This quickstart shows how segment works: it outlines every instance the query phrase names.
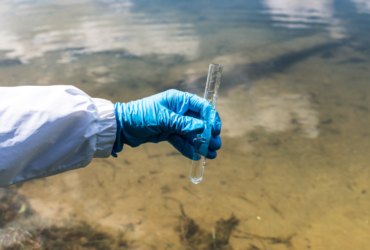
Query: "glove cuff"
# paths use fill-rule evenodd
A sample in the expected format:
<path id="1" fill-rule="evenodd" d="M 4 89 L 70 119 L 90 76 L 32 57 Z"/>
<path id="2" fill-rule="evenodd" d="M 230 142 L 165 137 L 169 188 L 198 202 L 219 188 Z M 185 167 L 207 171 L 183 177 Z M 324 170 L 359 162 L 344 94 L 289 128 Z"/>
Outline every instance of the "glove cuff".
<path id="1" fill-rule="evenodd" d="M 122 134 L 123 134 L 123 129 L 124 129 L 121 117 L 123 117 L 123 113 L 122 115 L 124 109 L 125 103 L 116 103 L 114 106 L 115 112 L 116 124 L 117 128 L 116 133 L 116 139 L 113 145 L 112 151 L 111 154 L 113 157 L 117 158 L 117 153 L 121 152 L 123 150 L 124 142 Z"/>

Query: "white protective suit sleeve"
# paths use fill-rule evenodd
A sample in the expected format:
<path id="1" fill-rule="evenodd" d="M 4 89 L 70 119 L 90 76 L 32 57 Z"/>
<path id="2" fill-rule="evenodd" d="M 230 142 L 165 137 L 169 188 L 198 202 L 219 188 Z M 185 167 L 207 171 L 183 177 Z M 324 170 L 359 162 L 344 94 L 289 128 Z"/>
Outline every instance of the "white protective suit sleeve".
<path id="1" fill-rule="evenodd" d="M 23 87 L 0 87 L 0 187 L 6 186 L 27 180 L 49 176 L 70 170 L 84 167 L 90 163 L 94 157 L 99 158 L 109 157 L 116 137 L 116 123 L 114 106 L 110 101 L 90 97 L 82 91 L 72 86 L 25 86 Z"/>

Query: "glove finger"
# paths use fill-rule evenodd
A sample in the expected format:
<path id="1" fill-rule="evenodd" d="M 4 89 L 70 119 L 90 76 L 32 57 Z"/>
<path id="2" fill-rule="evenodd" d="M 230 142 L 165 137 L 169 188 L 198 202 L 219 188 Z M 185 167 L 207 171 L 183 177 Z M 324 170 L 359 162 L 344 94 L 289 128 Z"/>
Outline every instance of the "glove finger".
<path id="1" fill-rule="evenodd" d="M 193 111 L 202 115 L 205 112 L 206 108 L 211 108 L 211 104 L 205 99 L 193 94 L 187 93 L 187 97 L 189 98 L 189 110 Z"/>
<path id="2" fill-rule="evenodd" d="M 210 159 L 215 159 L 217 156 L 217 152 L 213 150 L 209 149 L 207 153 L 207 158 Z"/>
<path id="3" fill-rule="evenodd" d="M 216 110 L 215 117 L 215 122 L 213 124 L 212 128 L 212 132 L 211 132 L 213 136 L 216 136 L 220 134 L 221 133 L 221 129 L 222 123 L 218 112 Z M 189 110 L 183 115 L 191 117 L 198 119 L 200 119 L 200 113 L 195 112 L 191 110 Z"/>
<path id="4" fill-rule="evenodd" d="M 211 108 L 211 104 L 205 99 L 193 94 L 172 89 L 162 93 L 161 95 L 164 95 L 165 105 L 166 108 L 178 114 L 187 114 L 192 117 L 197 118 L 204 116 L 206 112 L 206 110 Z M 217 111 L 216 110 L 215 122 L 212 128 L 212 135 L 219 135 L 221 130 L 221 121 Z"/>
<path id="5" fill-rule="evenodd" d="M 181 154 L 190 159 L 193 159 L 194 151 L 194 147 L 193 147 L 183 138 L 179 135 L 175 134 L 172 134 L 172 135 L 168 137 L 167 141 L 177 149 Z M 198 160 L 201 158 L 197 155 L 196 154 L 197 159 L 194 160 Z"/>
<path id="6" fill-rule="evenodd" d="M 162 131 L 168 131 L 173 133 L 184 134 L 201 134 L 204 130 L 204 122 L 201 120 L 187 116 L 180 115 L 170 110 L 166 109 L 165 109 L 160 112 L 158 124 Z"/>
<path id="7" fill-rule="evenodd" d="M 209 147 L 209 149 L 214 150 L 219 150 L 221 148 L 222 144 L 222 142 L 220 136 L 212 136 L 210 140 Z M 181 137 L 185 140 L 192 146 L 194 146 L 194 139 L 198 136 L 194 134 L 190 134 L 182 135 L 180 134 Z"/>
<path id="8" fill-rule="evenodd" d="M 202 145 L 201 141 L 195 141 L 194 144 L 194 148 L 195 148 L 194 150 L 198 149 L 198 152 L 202 155 L 209 159 L 213 159 L 217 157 L 217 153 L 216 151 L 209 148 L 208 148 L 206 153 L 204 152 L 203 151 L 201 147 L 202 147 Z"/>
<path id="9" fill-rule="evenodd" d="M 197 137 L 197 134 L 179 134 L 179 136 L 180 136 L 185 140 L 192 146 L 194 146 L 193 140 Z"/>
<path id="10" fill-rule="evenodd" d="M 215 116 L 215 120 L 212 127 L 212 132 L 211 132 L 213 136 L 217 136 L 220 135 L 221 131 L 221 129 L 222 123 L 219 115 L 217 111 L 216 110 Z"/>
<path id="11" fill-rule="evenodd" d="M 190 110 L 189 110 L 183 115 L 195 118 L 200 119 L 200 114 L 194 111 Z"/>
<path id="12" fill-rule="evenodd" d="M 164 102 L 162 102 L 162 106 L 163 105 L 167 108 L 179 114 L 183 114 L 189 110 L 191 110 L 197 113 L 201 113 L 202 114 L 205 112 L 206 108 L 211 108 L 211 106 L 209 102 L 203 98 L 200 97 L 196 95 L 185 92 L 180 91 L 178 90 L 172 89 L 164 92 L 160 94 L 159 95 Z"/>
<path id="13" fill-rule="evenodd" d="M 210 140 L 209 147 L 209 149 L 215 151 L 215 150 L 219 150 L 221 148 L 222 144 L 220 136 L 212 136 Z"/>

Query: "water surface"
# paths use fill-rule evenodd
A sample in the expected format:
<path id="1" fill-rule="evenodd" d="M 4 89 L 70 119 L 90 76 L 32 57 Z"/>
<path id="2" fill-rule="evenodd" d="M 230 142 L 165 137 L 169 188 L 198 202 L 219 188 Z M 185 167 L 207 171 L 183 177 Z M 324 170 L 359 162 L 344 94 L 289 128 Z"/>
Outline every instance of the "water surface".
<path id="1" fill-rule="evenodd" d="M 369 81 L 370 77 L 370 0 L 316 0 L 303 2 L 298 0 L 208 1 L 131 0 L 113 1 L 41 1 L 1 1 L 0 6 L 0 73 L 2 86 L 42 85 L 74 85 L 93 97 L 105 98 L 115 102 L 127 102 L 173 88 L 202 95 L 209 63 L 224 64 L 224 71 L 217 108 L 223 121 L 222 134 L 223 145 L 216 160 L 208 161 L 203 181 L 196 186 L 189 181 L 190 162 L 180 155 L 168 144 L 147 144 L 135 149 L 126 146 L 117 159 L 96 159 L 87 167 L 44 179 L 27 182 L 16 189 L 26 197 L 39 219 L 61 224 L 73 221 L 86 221 L 115 235 L 120 229 L 128 243 L 126 249 L 222 249 L 211 245 L 189 245 L 178 229 L 181 205 L 187 215 L 203 230 L 211 235 L 216 222 L 233 214 L 240 222 L 232 231 L 227 249 L 367 249 L 370 242 L 370 183 L 370 131 Z M 10 222 L 2 226 L 4 230 L 11 226 Z"/>

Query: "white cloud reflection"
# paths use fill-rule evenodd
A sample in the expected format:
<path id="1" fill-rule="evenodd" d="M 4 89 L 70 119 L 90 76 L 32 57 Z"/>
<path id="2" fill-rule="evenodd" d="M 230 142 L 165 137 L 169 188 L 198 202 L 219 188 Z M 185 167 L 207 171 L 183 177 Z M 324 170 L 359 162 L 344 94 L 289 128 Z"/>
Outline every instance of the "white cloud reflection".
<path id="1" fill-rule="evenodd" d="M 275 21 L 274 26 L 281 26 L 289 28 L 308 28 L 316 24 L 323 24 L 328 25 L 328 30 L 330 34 L 333 38 L 342 38 L 345 36 L 345 32 L 343 28 L 342 28 L 338 19 L 334 18 L 333 0 L 312 0 L 308 1 L 294 0 L 263 0 L 264 5 L 267 7 L 268 11 L 271 15 L 272 20 Z"/>
<path id="2" fill-rule="evenodd" d="M 360 13 L 369 13 L 370 15 L 370 0 L 350 0 L 354 3 L 355 3 L 357 10 Z"/>
<path id="3" fill-rule="evenodd" d="M 82 9 L 83 16 L 79 16 L 80 12 L 74 10 L 76 4 L 69 6 L 63 1 L 63 9 L 44 6 L 27 6 L 21 8 L 29 14 L 35 9 L 44 9 L 52 14 L 44 15 L 43 25 L 31 27 L 24 33 L 16 26 L 27 26 L 26 20 L 36 19 L 36 16 L 16 18 L 8 14 L 15 11 L 17 7 L 12 5 L 7 1 L 0 4 L 0 9 L 7 10 L 7 15 L 0 11 L 0 23 L 11 23 L 11 25 L 0 25 L 0 50 L 7 51 L 5 56 L 9 58 L 17 58 L 24 62 L 43 56 L 46 52 L 61 51 L 61 57 L 58 62 L 65 63 L 75 59 L 68 51 L 72 50 L 74 55 L 84 53 L 94 53 L 104 51 L 121 50 L 133 55 L 140 56 L 148 54 L 169 55 L 181 55 L 193 60 L 198 54 L 198 38 L 193 30 L 191 24 L 183 23 L 160 23 L 151 20 L 143 14 L 130 14 L 130 9 L 133 4 L 128 0 L 118 2 L 107 1 L 109 6 L 120 14 L 108 15 L 103 11 L 99 13 L 87 13 Z M 60 15 L 60 11 L 65 11 L 65 16 L 57 18 L 53 16 L 54 11 Z"/>
<path id="4" fill-rule="evenodd" d="M 241 87 L 229 91 L 227 98 L 220 97 L 217 104 L 217 110 L 222 113 L 223 127 L 223 136 L 236 138 L 260 128 L 264 129 L 268 133 L 272 133 L 283 132 L 295 129 L 301 133 L 301 135 L 307 138 L 316 138 L 319 134 L 318 125 L 319 121 L 317 113 L 313 107 L 308 96 L 299 94 L 282 92 L 278 93 L 264 86 L 259 85 L 255 85 L 252 89 L 246 90 Z M 292 124 L 292 120 L 296 120 L 296 124 Z"/>

